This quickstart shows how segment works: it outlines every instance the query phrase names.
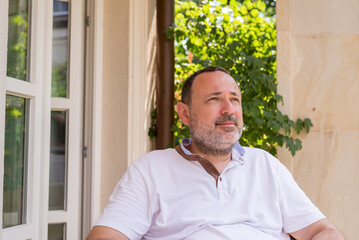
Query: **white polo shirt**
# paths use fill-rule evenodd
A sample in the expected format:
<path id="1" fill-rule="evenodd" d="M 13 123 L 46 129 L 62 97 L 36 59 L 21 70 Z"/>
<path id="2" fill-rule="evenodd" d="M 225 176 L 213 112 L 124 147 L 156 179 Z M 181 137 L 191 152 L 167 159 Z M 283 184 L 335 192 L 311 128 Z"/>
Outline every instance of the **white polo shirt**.
<path id="1" fill-rule="evenodd" d="M 287 169 L 275 158 L 263 150 L 251 148 L 242 148 L 238 143 L 232 151 L 232 159 L 224 170 L 220 174 L 209 161 L 198 155 L 192 155 L 184 146 L 151 152 L 134 162 L 117 185 L 102 215 L 96 224 L 109 227 L 118 230 L 131 239 L 146 239 L 150 240 L 165 239 L 185 239 L 192 240 L 196 239 L 257 240 L 268 240 L 289 239 L 288 233 L 297 231 L 325 217 L 312 203 L 298 186 Z M 189 144 L 190 139 L 181 141 L 185 145 Z"/>

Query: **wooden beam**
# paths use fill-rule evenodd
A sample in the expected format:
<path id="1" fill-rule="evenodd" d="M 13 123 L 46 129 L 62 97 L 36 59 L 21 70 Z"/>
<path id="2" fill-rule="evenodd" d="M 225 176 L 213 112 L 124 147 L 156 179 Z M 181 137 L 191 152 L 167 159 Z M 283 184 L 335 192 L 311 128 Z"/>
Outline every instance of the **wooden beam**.
<path id="1" fill-rule="evenodd" d="M 157 124 L 156 145 L 156 149 L 166 149 L 173 141 L 173 135 L 170 130 L 173 124 L 174 104 L 174 39 L 167 39 L 166 32 L 174 22 L 174 0 L 157 0 L 157 36 L 158 40 L 157 55 L 157 69 L 156 92 Z"/>

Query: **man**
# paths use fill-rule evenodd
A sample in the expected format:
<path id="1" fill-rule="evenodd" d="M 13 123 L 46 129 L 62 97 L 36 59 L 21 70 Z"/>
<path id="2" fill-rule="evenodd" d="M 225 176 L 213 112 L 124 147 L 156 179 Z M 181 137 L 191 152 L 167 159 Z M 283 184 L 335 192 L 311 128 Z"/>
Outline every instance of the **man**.
<path id="1" fill-rule="evenodd" d="M 191 139 L 184 139 L 177 148 L 150 152 L 135 162 L 128 170 L 115 189 L 103 214 L 88 236 L 88 240 L 101 239 L 203 239 L 264 240 L 289 239 L 289 234 L 299 240 L 305 239 L 344 239 L 343 235 L 328 221 L 299 188 L 286 168 L 276 159 L 268 153 L 262 150 L 239 146 L 238 141 L 241 135 L 243 126 L 240 89 L 234 80 L 225 69 L 217 67 L 208 67 L 194 74 L 185 82 L 182 92 L 182 102 L 177 103 L 177 110 L 182 122 L 190 127 Z"/>

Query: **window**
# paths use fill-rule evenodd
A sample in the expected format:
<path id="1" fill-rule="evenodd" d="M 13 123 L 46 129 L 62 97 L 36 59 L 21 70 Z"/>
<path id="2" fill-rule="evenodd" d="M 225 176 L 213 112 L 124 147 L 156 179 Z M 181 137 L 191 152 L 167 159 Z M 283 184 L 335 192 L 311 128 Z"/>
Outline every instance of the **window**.
<path id="1" fill-rule="evenodd" d="M 26 147 L 27 141 L 27 136 L 28 106 L 28 101 L 27 99 L 10 95 L 6 95 L 6 100 L 5 136 L 4 167 L 3 199 L 3 228 L 6 228 L 19 225 L 26 223 L 26 203 L 27 181 L 26 177 L 27 169 L 27 151 Z"/>
<path id="2" fill-rule="evenodd" d="M 30 50 L 29 45 L 29 34 L 30 25 L 31 21 L 29 21 L 30 11 L 29 0 L 13 0 L 9 1 L 8 24 L 8 41 L 7 64 L 7 76 L 20 80 L 28 81 L 28 51 Z"/>
<path id="3" fill-rule="evenodd" d="M 0 0 L 0 29 L 8 34 L 0 34 L 0 44 L 1 50 L 0 63 L 7 66 L 0 74 L 1 83 L 5 82 L 5 92 L 0 94 L 0 101 L 6 102 L 4 119 L 5 123 L 0 130 L 4 137 L 3 155 L 4 161 L 3 170 L 2 233 L 3 239 L 81 239 L 82 154 L 82 118 L 84 63 L 84 21 L 85 1 L 57 0 Z"/>

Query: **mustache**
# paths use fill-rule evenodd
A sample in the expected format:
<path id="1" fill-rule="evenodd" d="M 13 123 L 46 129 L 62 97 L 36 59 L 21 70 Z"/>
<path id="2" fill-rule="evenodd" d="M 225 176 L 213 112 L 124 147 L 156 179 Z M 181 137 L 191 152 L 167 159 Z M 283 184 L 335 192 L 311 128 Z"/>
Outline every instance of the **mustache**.
<path id="1" fill-rule="evenodd" d="M 234 122 L 237 127 L 238 119 L 233 115 L 226 115 L 221 117 L 220 117 L 216 119 L 215 124 L 218 125 L 216 124 L 221 124 L 225 122 L 230 121 Z"/>

